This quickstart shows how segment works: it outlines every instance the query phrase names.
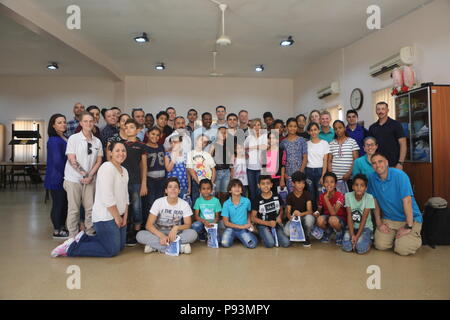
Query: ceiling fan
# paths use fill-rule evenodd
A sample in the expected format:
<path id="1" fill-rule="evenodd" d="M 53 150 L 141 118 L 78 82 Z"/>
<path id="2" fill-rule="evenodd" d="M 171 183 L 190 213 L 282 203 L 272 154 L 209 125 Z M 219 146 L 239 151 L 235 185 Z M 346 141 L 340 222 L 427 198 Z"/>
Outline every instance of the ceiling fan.
<path id="1" fill-rule="evenodd" d="M 231 40 L 225 33 L 225 11 L 227 8 L 228 7 L 227 4 L 220 3 L 219 1 L 214 0 L 210 0 L 218 5 L 221 11 L 222 19 L 222 33 L 220 37 L 216 40 L 216 44 L 220 45 L 221 46 L 227 46 L 231 44 Z"/>
<path id="2" fill-rule="evenodd" d="M 211 77 L 220 77 L 224 75 L 225 74 L 219 73 L 217 73 L 216 70 L 216 59 L 217 51 L 213 51 L 212 54 L 213 52 L 213 67 L 212 72 L 208 75 Z"/>

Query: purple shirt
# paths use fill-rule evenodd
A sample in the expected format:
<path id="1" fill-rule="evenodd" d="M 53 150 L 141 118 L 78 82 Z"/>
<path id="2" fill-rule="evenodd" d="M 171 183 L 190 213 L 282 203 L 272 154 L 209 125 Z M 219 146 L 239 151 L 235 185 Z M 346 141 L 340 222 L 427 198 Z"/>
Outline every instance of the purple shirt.
<path id="1" fill-rule="evenodd" d="M 359 157 L 363 156 L 365 155 L 364 146 L 364 142 L 363 144 L 364 139 L 368 136 L 368 130 L 363 127 L 364 126 L 359 125 L 358 124 L 353 132 L 349 127 L 349 126 L 346 127 L 346 131 L 349 137 L 353 138 L 357 143 L 360 149 L 359 150 Z"/>

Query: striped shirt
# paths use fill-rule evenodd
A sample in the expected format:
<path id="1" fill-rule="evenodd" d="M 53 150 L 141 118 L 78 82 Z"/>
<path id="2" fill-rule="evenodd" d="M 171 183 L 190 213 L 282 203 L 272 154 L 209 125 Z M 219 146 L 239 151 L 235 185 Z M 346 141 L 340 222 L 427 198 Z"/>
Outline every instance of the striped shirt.
<path id="1" fill-rule="evenodd" d="M 353 164 L 353 151 L 359 150 L 359 147 L 356 141 L 352 138 L 348 138 L 341 144 L 335 139 L 330 143 L 330 153 L 332 156 L 332 172 L 336 174 L 338 180 L 341 180 L 343 176 L 349 171 Z"/>

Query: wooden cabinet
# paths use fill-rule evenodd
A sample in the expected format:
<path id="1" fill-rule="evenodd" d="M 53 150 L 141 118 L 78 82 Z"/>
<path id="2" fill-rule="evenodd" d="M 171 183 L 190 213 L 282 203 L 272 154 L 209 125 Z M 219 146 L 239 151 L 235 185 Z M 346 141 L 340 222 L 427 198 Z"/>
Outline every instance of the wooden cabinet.
<path id="1" fill-rule="evenodd" d="M 433 196 L 439 196 L 450 202 L 450 166 L 446 161 L 450 160 L 450 85 L 434 85 L 419 88 L 398 96 L 396 100 L 396 118 L 402 125 L 406 133 L 408 151 L 404 169 L 410 178 L 418 205 L 423 209 L 426 201 Z"/>

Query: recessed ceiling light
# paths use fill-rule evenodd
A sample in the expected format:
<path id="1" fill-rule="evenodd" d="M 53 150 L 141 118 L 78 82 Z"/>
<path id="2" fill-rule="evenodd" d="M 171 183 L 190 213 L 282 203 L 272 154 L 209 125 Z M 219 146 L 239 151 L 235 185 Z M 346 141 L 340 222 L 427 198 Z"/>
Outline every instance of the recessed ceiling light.
<path id="1" fill-rule="evenodd" d="M 149 37 L 148 39 L 147 33 L 143 32 L 141 36 L 138 36 L 134 38 L 134 41 L 138 43 L 144 43 L 149 42 Z"/>
<path id="2" fill-rule="evenodd" d="M 294 44 L 295 41 L 293 40 L 292 36 L 290 36 L 286 39 L 281 41 L 280 44 L 282 46 L 292 46 L 290 45 Z"/>
<path id="3" fill-rule="evenodd" d="M 50 63 L 48 66 L 47 64 L 47 69 L 51 70 L 55 70 L 59 69 L 59 67 L 57 63 L 55 62 Z"/>
<path id="4" fill-rule="evenodd" d="M 159 63 L 161 64 L 157 64 L 155 67 L 155 71 L 156 70 L 160 71 L 165 69 L 165 67 L 164 63 Z"/>
<path id="5" fill-rule="evenodd" d="M 264 66 L 262 65 L 256 65 L 255 70 L 256 72 L 260 72 L 264 71 Z"/>

